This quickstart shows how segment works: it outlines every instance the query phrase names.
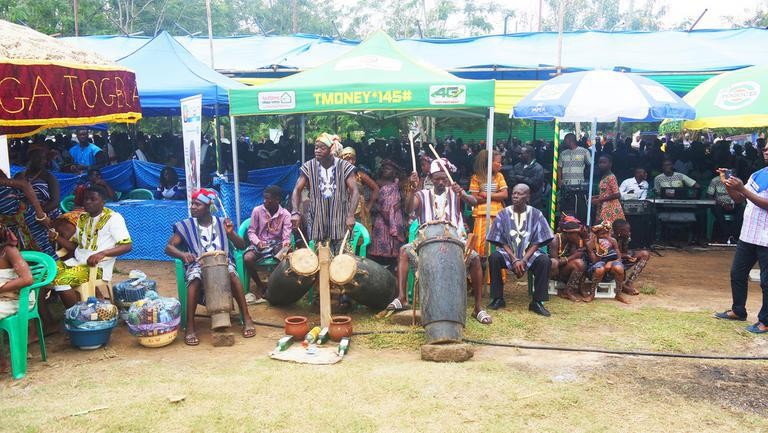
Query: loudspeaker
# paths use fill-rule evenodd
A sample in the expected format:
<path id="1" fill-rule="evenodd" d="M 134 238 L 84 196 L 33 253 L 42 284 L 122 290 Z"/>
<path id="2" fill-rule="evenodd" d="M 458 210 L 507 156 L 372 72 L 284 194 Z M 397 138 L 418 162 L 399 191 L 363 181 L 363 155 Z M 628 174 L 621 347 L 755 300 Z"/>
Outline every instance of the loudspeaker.
<path id="1" fill-rule="evenodd" d="M 626 219 L 631 226 L 631 241 L 629 245 L 630 249 L 649 249 L 654 239 L 653 226 L 653 218 L 648 215 L 626 215 Z"/>

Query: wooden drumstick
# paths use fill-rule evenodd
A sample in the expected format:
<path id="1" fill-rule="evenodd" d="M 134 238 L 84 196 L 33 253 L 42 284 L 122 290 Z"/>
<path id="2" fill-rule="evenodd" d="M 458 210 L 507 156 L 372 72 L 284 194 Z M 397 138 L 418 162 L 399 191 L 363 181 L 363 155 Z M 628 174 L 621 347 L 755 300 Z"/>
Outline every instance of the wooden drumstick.
<path id="1" fill-rule="evenodd" d="M 349 229 L 347 229 L 343 238 L 339 251 L 338 255 L 339 255 L 343 254 L 345 245 L 348 237 L 350 233 Z"/>
<path id="2" fill-rule="evenodd" d="M 414 144 L 413 139 L 413 135 L 411 131 L 409 131 L 408 138 L 409 138 L 411 154 L 413 172 L 417 172 L 417 169 L 415 155 Z"/>
<path id="3" fill-rule="evenodd" d="M 448 177 L 451 184 L 455 183 L 454 182 L 450 173 L 446 166 L 443 163 L 441 158 L 436 151 L 432 145 L 433 144 L 429 144 L 429 147 L 435 157 L 437 161 L 444 171 L 445 173 Z"/>
<path id="4" fill-rule="evenodd" d="M 296 229 L 300 235 L 304 244 L 306 248 L 309 248 L 309 244 L 306 239 L 301 229 L 297 225 Z"/>

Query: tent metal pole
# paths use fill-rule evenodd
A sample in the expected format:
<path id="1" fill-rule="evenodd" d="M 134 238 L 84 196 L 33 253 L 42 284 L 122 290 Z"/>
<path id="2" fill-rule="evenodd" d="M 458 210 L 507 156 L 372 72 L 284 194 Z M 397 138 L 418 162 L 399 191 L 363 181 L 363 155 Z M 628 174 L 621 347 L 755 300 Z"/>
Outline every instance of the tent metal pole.
<path id="1" fill-rule="evenodd" d="M 594 174 L 594 168 L 596 164 L 595 158 L 596 152 L 596 147 L 595 138 L 597 134 L 597 120 L 593 119 L 591 126 L 591 156 L 592 162 L 590 165 L 590 177 L 588 186 L 587 197 L 587 220 L 585 224 L 589 227 L 592 227 L 591 220 L 591 210 L 592 212 L 591 196 L 593 188 Z"/>
<path id="2" fill-rule="evenodd" d="M 490 230 L 491 218 L 490 210 L 491 206 L 491 186 L 492 182 L 493 148 L 494 117 L 494 107 L 489 107 L 489 114 L 487 122 L 486 149 L 488 154 L 487 169 L 487 180 L 486 211 L 486 230 Z M 486 255 L 488 252 L 488 248 L 486 248 Z"/>
<path id="3" fill-rule="evenodd" d="M 230 131 L 232 151 L 233 167 L 235 198 L 235 214 L 236 227 L 240 227 L 240 199 L 239 176 L 238 151 L 236 137 L 236 122 L 234 116 L 230 115 Z"/>
<path id="4" fill-rule="evenodd" d="M 214 123 L 215 131 L 215 145 L 214 149 L 216 162 L 216 171 L 221 173 L 220 166 L 220 154 L 221 140 L 219 116 L 218 91 L 218 86 L 217 88 L 217 92 L 216 99 L 217 97 L 217 102 L 214 107 L 215 111 Z M 207 158 L 207 152 L 206 155 Z"/>
<path id="5" fill-rule="evenodd" d="M 488 108 L 487 130 L 486 137 L 486 148 L 488 156 L 487 161 L 487 172 L 486 180 L 487 184 L 486 195 L 486 235 L 491 227 L 491 186 L 492 180 L 493 150 L 494 122 L 494 107 L 492 106 Z M 489 269 L 487 258 L 490 256 L 490 245 L 484 238 L 482 241 L 485 245 L 486 265 L 486 269 Z M 485 287 L 487 279 L 486 279 L 484 274 L 483 283 Z"/>
<path id="6" fill-rule="evenodd" d="M 301 150 L 301 160 L 302 164 L 306 161 L 306 148 L 305 131 L 306 133 L 305 126 L 305 116 L 303 113 L 300 117 L 300 136 L 301 144 L 300 142 Z"/>

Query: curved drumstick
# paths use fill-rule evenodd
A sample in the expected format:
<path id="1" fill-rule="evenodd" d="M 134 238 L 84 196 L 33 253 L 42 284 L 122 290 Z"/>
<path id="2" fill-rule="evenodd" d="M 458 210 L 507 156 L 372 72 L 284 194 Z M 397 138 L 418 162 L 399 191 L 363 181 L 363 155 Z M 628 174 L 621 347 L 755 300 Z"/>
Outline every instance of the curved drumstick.
<path id="1" fill-rule="evenodd" d="M 446 166 L 443 163 L 441 158 L 436 151 L 432 145 L 433 144 L 429 144 L 430 149 L 434 155 L 437 161 L 444 171 L 452 185 L 454 182 L 450 173 Z"/>
<path id="2" fill-rule="evenodd" d="M 301 229 L 297 225 L 296 229 L 299 233 L 306 248 L 309 248 L 309 244 L 306 239 Z"/>
<path id="3" fill-rule="evenodd" d="M 347 229 L 343 238 L 338 255 L 340 255 L 343 253 L 346 242 L 348 237 L 350 233 L 350 231 L 351 230 Z"/>

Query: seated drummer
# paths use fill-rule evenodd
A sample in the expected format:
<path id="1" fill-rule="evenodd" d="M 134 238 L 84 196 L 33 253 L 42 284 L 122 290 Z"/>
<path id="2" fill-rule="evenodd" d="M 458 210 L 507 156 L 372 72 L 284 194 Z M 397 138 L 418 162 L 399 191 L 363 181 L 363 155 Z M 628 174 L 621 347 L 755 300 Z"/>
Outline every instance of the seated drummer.
<path id="1" fill-rule="evenodd" d="M 560 223 L 560 232 L 556 234 L 549 246 L 549 254 L 551 261 L 550 279 L 566 283 L 565 288 L 558 293 L 561 297 L 576 302 L 583 300 L 580 296 L 581 287 L 585 277 L 585 264 L 584 257 L 586 243 L 582 236 L 583 226 L 577 218 L 566 215 Z"/>
<path id="2" fill-rule="evenodd" d="M 165 253 L 172 257 L 180 259 L 184 263 L 187 288 L 187 309 L 185 343 L 192 346 L 200 344 L 195 332 L 194 319 L 197 306 L 203 299 L 201 267 L 198 260 L 204 253 L 212 251 L 225 251 L 229 257 L 229 273 L 232 293 L 244 318 L 243 337 L 248 338 L 255 336 L 255 328 L 248 311 L 242 285 L 236 271 L 229 248 L 229 240 L 239 249 L 245 249 L 245 241 L 234 231 L 234 225 L 229 218 L 223 219 L 211 214 L 216 192 L 211 190 L 201 189 L 193 193 L 190 208 L 191 217 L 175 223 L 173 227 L 173 234 L 166 245 Z"/>
<path id="3" fill-rule="evenodd" d="M 263 204 L 256 207 L 252 210 L 250 225 L 247 232 L 248 240 L 250 244 L 245 251 L 244 262 L 250 275 L 258 287 L 256 304 L 266 302 L 263 298 L 266 288 L 265 284 L 258 275 L 259 263 L 276 257 L 281 250 L 291 246 L 291 216 L 289 211 L 280 206 L 280 202 L 284 196 L 283 191 L 279 186 L 270 185 L 263 192 Z"/>
<path id="4" fill-rule="evenodd" d="M 550 312 L 544 307 L 543 302 L 548 300 L 548 286 L 551 267 L 550 258 L 539 249 L 551 242 L 554 236 L 545 217 L 539 210 L 528 205 L 530 196 L 530 188 L 525 183 L 519 183 L 513 188 L 511 196 L 512 204 L 499 212 L 488 233 L 487 240 L 497 246 L 496 250 L 489 257 L 491 308 L 496 309 L 504 307 L 502 269 L 512 270 L 519 279 L 527 272 L 532 272 L 534 279 L 534 294 L 528 308 L 532 312 L 546 317 L 550 317 Z"/>
<path id="5" fill-rule="evenodd" d="M 454 183 L 448 189 L 449 183 L 448 176 L 443 170 L 439 162 L 435 160 L 430 165 L 430 177 L 434 189 L 424 189 L 417 191 L 420 180 L 417 172 L 412 172 L 409 179 L 411 188 L 406 197 L 406 213 L 414 211 L 420 224 L 437 221 L 444 221 L 452 224 L 458 228 L 462 237 L 467 236 L 462 218 L 460 200 L 473 207 L 477 203 L 476 199 L 464 191 L 458 184 Z M 418 259 L 414 243 L 409 243 L 402 246 L 400 250 L 397 273 L 398 281 L 398 297 L 387 306 L 387 310 L 404 310 L 407 306 L 407 298 L 406 291 L 408 270 L 410 265 L 415 270 L 418 266 Z M 482 273 L 482 266 L 478 254 L 470 249 L 470 254 L 464 259 L 468 268 L 475 302 L 473 316 L 482 324 L 491 324 L 493 318 L 481 307 Z M 450 169 L 455 171 L 455 167 L 443 158 L 442 163 Z"/>
<path id="6" fill-rule="evenodd" d="M 631 270 L 626 275 L 624 282 L 623 293 L 631 295 L 639 295 L 638 289 L 634 288 L 634 283 L 642 272 L 650 258 L 650 252 L 647 250 L 630 250 L 629 245 L 631 241 L 631 228 L 629 223 L 621 218 L 613 222 L 613 235 L 617 242 L 620 254 L 624 268 Z"/>
<path id="7" fill-rule="evenodd" d="M 81 299 L 72 287 L 78 287 L 89 280 L 89 267 L 98 266 L 97 278 L 110 282 L 116 257 L 131 252 L 132 242 L 124 218 L 118 213 L 104 206 L 109 193 L 98 185 L 91 185 L 85 191 L 83 204 L 85 211 L 78 216 L 74 235 L 70 238 L 61 235 L 55 230 L 50 231 L 50 238 L 73 255 L 66 260 L 57 262 L 57 273 L 53 285 L 66 309 L 72 306 Z"/>

